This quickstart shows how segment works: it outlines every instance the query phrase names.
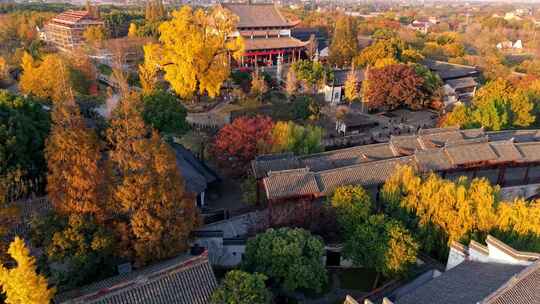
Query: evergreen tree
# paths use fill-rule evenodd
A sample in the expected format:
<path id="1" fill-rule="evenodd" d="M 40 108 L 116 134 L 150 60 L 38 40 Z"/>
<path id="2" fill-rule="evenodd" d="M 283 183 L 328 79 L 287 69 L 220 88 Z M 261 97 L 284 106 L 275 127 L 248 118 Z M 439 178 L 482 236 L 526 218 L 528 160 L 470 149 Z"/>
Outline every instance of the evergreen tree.
<path id="1" fill-rule="evenodd" d="M 137 95 L 131 94 L 121 101 L 112 119 L 108 137 L 113 147 L 110 156 L 114 170 L 118 174 L 113 177 L 112 201 L 114 206 L 125 216 L 120 217 L 117 227 L 119 237 L 123 238 L 123 246 L 141 264 L 173 256 L 187 249 L 189 235 L 199 222 L 194 199 L 185 192 L 185 185 L 177 167 L 175 155 L 169 146 L 154 131 L 148 138 L 148 132 L 140 113 L 140 101 Z"/>
<path id="2" fill-rule="evenodd" d="M 90 213 L 97 216 L 103 215 L 99 205 L 103 198 L 100 193 L 102 189 L 100 184 L 103 180 L 103 174 L 98 165 L 101 156 L 98 138 L 87 126 L 72 98 L 65 101 L 56 103 L 53 110 L 52 119 L 53 123 L 51 133 L 46 144 L 46 157 L 48 166 L 47 189 L 49 198 L 58 212 L 64 214 Z"/>

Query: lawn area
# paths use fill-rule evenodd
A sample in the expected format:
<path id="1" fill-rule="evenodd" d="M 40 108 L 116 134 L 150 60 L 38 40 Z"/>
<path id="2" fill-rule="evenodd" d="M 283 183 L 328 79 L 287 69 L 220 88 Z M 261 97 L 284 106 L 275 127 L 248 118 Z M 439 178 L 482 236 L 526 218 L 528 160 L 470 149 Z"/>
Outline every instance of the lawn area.
<path id="1" fill-rule="evenodd" d="M 373 286 L 376 276 L 375 270 L 367 268 L 354 268 L 352 269 L 347 269 L 339 270 L 338 275 L 340 282 L 340 288 L 343 289 L 358 290 L 356 291 L 368 292 L 372 290 Z M 384 278 L 380 278 L 378 284 L 379 286 L 384 282 Z"/>

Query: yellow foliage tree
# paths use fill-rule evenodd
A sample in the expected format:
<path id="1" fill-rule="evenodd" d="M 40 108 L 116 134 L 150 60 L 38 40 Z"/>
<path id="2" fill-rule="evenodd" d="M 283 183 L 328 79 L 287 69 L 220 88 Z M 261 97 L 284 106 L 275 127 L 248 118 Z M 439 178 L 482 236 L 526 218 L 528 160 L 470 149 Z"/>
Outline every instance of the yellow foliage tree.
<path id="1" fill-rule="evenodd" d="M 113 117 L 108 135 L 109 141 L 114 147 L 110 154 L 113 171 L 117 173 L 113 176 L 112 201 L 115 209 L 124 215 L 117 226 L 118 235 L 123 241 L 122 247 L 127 251 L 122 253 L 134 256 L 138 264 L 144 264 L 150 261 L 170 257 L 188 249 L 188 239 L 191 232 L 199 223 L 195 200 L 185 192 L 185 185 L 176 164 L 175 154 L 167 144 L 154 131 L 148 139 L 149 132 L 144 123 L 140 113 L 140 101 L 138 96 L 133 93 L 121 101 Z"/>
<path id="2" fill-rule="evenodd" d="M 298 89 L 298 80 L 295 73 L 294 69 L 290 68 L 289 67 L 286 78 L 286 87 L 285 89 L 288 95 L 291 96 L 295 94 Z"/>
<path id="3" fill-rule="evenodd" d="M 149 94 L 156 89 L 158 72 L 159 72 L 159 64 L 158 66 L 159 58 L 154 57 L 159 54 L 159 46 L 156 44 L 148 44 L 143 47 L 145 56 L 145 60 L 143 64 L 139 65 L 139 77 L 142 89 L 143 94 Z"/>
<path id="4" fill-rule="evenodd" d="M 65 86 L 69 78 L 69 73 L 67 65 L 63 59 L 57 55 L 54 54 L 46 55 L 41 63 L 36 63 L 30 54 L 26 53 L 23 56 L 21 65 L 23 70 L 19 83 L 19 87 L 23 93 L 31 94 L 44 99 L 50 99 L 56 102 L 61 101 L 66 98 L 66 90 Z"/>
<path id="5" fill-rule="evenodd" d="M 499 186 L 492 186 L 485 178 L 476 178 L 471 181 L 463 177 L 456 181 L 446 180 L 434 174 L 421 179 L 412 167 L 406 166 L 397 169 L 384 185 L 381 194 L 386 210 L 406 223 L 411 223 L 419 238 L 423 240 L 424 249 L 428 252 L 445 248 L 446 243 L 457 241 L 467 241 L 474 237 L 483 236 L 489 233 L 494 233 L 504 238 L 511 243 L 516 242 L 528 248 L 540 245 L 540 201 L 526 202 L 521 199 L 510 202 L 499 201 Z"/>
<path id="6" fill-rule="evenodd" d="M 0 55 L 0 81 L 3 81 L 8 79 L 9 78 L 8 71 L 8 66 L 6 60 L 2 57 Z"/>
<path id="7" fill-rule="evenodd" d="M 47 279 L 42 275 L 38 275 L 35 259 L 30 254 L 29 250 L 25 245 L 22 239 L 16 237 L 14 241 L 10 244 L 8 252 L 12 258 L 16 261 L 17 265 L 16 267 L 9 269 L 0 263 L 0 285 L 6 296 L 6 304 L 45 304 L 51 302 L 55 292 L 54 288 L 49 289 Z"/>
<path id="8" fill-rule="evenodd" d="M 268 91 L 268 86 L 266 83 L 265 79 L 262 77 L 258 71 L 257 71 L 252 74 L 251 89 L 251 94 L 255 97 L 260 100 L 264 94 Z"/>
<path id="9" fill-rule="evenodd" d="M 194 11 L 190 6 L 184 6 L 179 10 L 172 13 L 172 19 L 161 24 L 159 29 L 161 46 L 159 50 L 160 55 L 146 54 L 145 60 L 160 59 L 157 63 L 165 72 L 165 78 L 177 94 L 184 98 L 191 97 L 195 95 L 199 96 L 206 93 L 212 98 L 219 94 L 222 83 L 227 79 L 230 73 L 230 56 L 239 59 L 243 52 L 244 46 L 242 38 L 230 39 L 231 35 L 236 29 L 238 18 L 230 12 L 219 6 L 209 11 L 198 9 Z"/>
<path id="10" fill-rule="evenodd" d="M 138 32 L 137 25 L 134 23 L 130 23 L 128 31 L 128 36 L 129 38 L 133 38 L 137 37 L 137 30 Z"/>
<path id="11" fill-rule="evenodd" d="M 49 198 L 58 212 L 65 215 L 73 214 L 90 213 L 99 218 L 103 214 L 99 203 L 104 199 L 101 195 L 102 191 L 103 173 L 98 165 L 101 155 L 99 142 L 95 133 L 85 126 L 85 122 L 79 111 L 78 107 L 71 98 L 64 101 L 55 103 L 52 115 L 52 128 L 51 133 L 47 141 L 45 150 L 48 167 L 47 188 Z"/>
<path id="12" fill-rule="evenodd" d="M 395 58 L 387 57 L 389 58 L 385 58 L 377 59 L 374 65 L 372 66 L 375 68 L 383 68 L 390 65 L 399 64 L 398 60 L 395 59 Z"/>
<path id="13" fill-rule="evenodd" d="M 346 99 L 350 102 L 352 102 L 356 100 L 359 96 L 358 82 L 357 80 L 356 71 L 353 69 L 351 69 L 347 76 L 345 83 L 344 91 Z"/>
<path id="14" fill-rule="evenodd" d="M 106 34 L 105 29 L 103 26 L 90 26 L 83 32 L 83 36 L 86 41 L 90 44 L 96 46 L 103 42 L 106 38 Z"/>

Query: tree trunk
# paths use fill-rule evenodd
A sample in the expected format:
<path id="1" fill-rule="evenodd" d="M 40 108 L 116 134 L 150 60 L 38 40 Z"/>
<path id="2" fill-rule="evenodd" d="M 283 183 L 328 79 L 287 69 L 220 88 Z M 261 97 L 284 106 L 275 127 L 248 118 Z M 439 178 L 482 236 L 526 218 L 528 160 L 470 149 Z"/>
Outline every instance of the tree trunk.
<path id="1" fill-rule="evenodd" d="M 380 272 L 377 272 L 375 279 L 374 284 L 372 288 L 373 289 L 375 289 L 377 287 L 379 279 L 380 279 Z"/>

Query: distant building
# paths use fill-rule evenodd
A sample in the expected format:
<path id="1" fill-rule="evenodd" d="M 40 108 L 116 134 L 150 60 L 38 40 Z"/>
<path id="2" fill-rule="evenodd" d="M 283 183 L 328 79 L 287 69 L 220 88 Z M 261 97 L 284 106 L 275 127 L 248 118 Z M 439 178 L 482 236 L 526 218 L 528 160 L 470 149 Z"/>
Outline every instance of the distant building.
<path id="1" fill-rule="evenodd" d="M 44 30 L 44 36 L 47 42 L 51 44 L 61 51 L 70 51 L 79 46 L 84 42 L 83 34 L 86 29 L 91 26 L 103 26 L 104 22 L 94 17 L 87 11 L 74 11 L 70 10 L 59 14 L 46 24 Z"/>
<path id="2" fill-rule="evenodd" d="M 237 25 L 237 29 L 232 37 L 243 36 L 245 43 L 245 53 L 237 64 L 240 67 L 245 67 L 268 66 L 276 65 L 278 60 L 283 60 L 284 63 L 292 62 L 295 58 L 300 58 L 306 43 L 292 37 L 291 32 L 294 24 L 286 20 L 274 4 L 229 3 L 219 4 L 239 17 L 239 21 Z"/>
<path id="3" fill-rule="evenodd" d="M 536 253 L 518 251 L 490 235 L 485 240 L 486 246 L 472 240 L 468 247 L 456 242 L 451 245 L 446 270 L 442 273 L 436 270 L 432 270 L 394 291 L 382 302 L 388 304 L 431 304 L 435 303 L 456 304 L 468 303 L 495 304 L 509 304 L 513 303 L 528 304 L 535 304 L 540 303 L 540 254 Z M 351 297 L 347 297 L 347 304 L 357 304 L 358 302 Z M 365 304 L 373 303 L 366 299 Z"/>
<path id="4" fill-rule="evenodd" d="M 347 76 L 351 69 L 345 69 L 343 70 L 335 70 L 333 79 L 326 82 L 323 89 L 324 97 L 325 101 L 331 104 L 336 105 L 342 102 L 344 98 L 344 89 Z M 365 71 L 359 68 L 356 72 L 357 86 L 360 87 L 362 82 L 365 77 Z"/>
<path id="5" fill-rule="evenodd" d="M 213 292 L 218 284 L 209 262 L 207 251 L 199 255 L 194 255 L 187 254 L 151 265 L 113 277 L 57 295 L 54 302 L 58 304 L 111 304 L 116 303 L 120 304 L 137 303 L 172 304 L 199 303 L 208 303 Z"/>
<path id="6" fill-rule="evenodd" d="M 422 33 L 427 34 L 430 28 L 433 24 L 432 23 L 428 21 L 424 21 L 414 20 L 408 27 L 411 29 L 418 31 Z"/>
<path id="7" fill-rule="evenodd" d="M 512 41 L 504 41 L 497 43 L 496 47 L 500 50 L 510 49 L 514 49 L 519 50 L 523 49 L 523 45 L 522 40 L 517 40 L 517 41 L 513 43 Z"/>
<path id="8" fill-rule="evenodd" d="M 457 102 L 467 102 L 471 100 L 476 92 L 478 85 L 477 79 L 480 77 L 480 72 L 476 67 L 433 60 L 426 60 L 422 63 L 440 77 L 443 82 L 443 87 L 444 93 L 443 100 L 445 109 L 451 109 Z"/>
<path id="9" fill-rule="evenodd" d="M 253 173 L 261 187 L 261 193 L 265 193 L 270 204 L 297 200 L 317 201 L 333 193 L 337 187 L 348 185 L 361 185 L 374 197 L 378 194 L 379 188 L 394 171 L 398 165 L 409 165 L 417 167 L 420 172 L 434 172 L 447 179 L 456 180 L 461 176 L 476 177 L 484 177 L 492 183 L 503 186 L 526 185 L 540 182 L 540 130 L 522 130 L 491 132 L 486 132 L 482 129 L 460 130 L 456 128 L 438 128 L 434 129 L 422 129 L 415 135 L 391 136 L 389 142 L 359 146 L 302 156 L 287 154 L 259 157 L 252 162 Z"/>

